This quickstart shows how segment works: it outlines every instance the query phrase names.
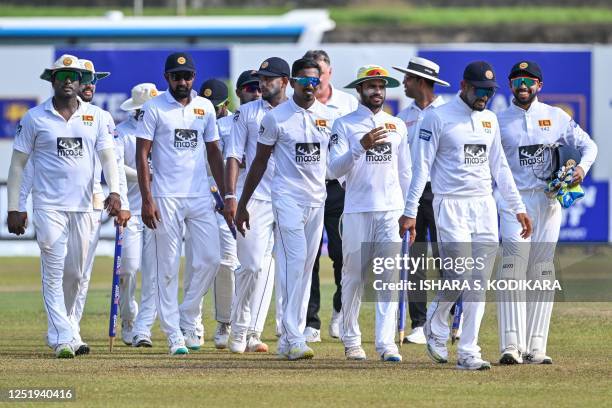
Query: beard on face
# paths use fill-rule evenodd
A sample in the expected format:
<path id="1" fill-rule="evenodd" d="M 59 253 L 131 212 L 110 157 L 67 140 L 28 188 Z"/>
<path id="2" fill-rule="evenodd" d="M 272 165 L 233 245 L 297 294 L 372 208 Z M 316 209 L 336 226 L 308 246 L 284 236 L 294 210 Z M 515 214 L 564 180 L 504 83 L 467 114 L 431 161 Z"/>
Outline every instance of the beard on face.
<path id="1" fill-rule="evenodd" d="M 517 101 L 521 104 L 527 105 L 533 102 L 537 95 L 537 92 L 533 92 L 530 88 L 527 88 L 528 96 L 527 98 L 523 98 L 519 96 L 520 94 L 521 89 L 513 89 L 513 95 L 516 100 Z"/>
<path id="2" fill-rule="evenodd" d="M 178 85 L 175 89 L 171 89 L 171 93 L 174 98 L 177 99 L 184 99 L 189 97 L 191 92 L 191 90 L 188 86 Z"/>
<path id="3" fill-rule="evenodd" d="M 94 96 L 95 92 L 95 88 L 91 86 L 86 85 L 82 85 L 79 92 L 79 97 L 85 102 L 91 102 Z M 89 91 L 92 93 L 88 94 L 85 94 L 85 91 Z"/>
<path id="4" fill-rule="evenodd" d="M 384 92 L 379 92 L 375 90 L 361 89 L 359 93 L 362 104 L 368 108 L 372 110 L 378 109 L 382 107 L 385 101 L 386 96 Z M 374 97 L 379 97 L 381 100 L 381 102 L 373 102 Z"/>
<path id="5" fill-rule="evenodd" d="M 262 96 L 263 100 L 269 101 L 277 97 L 280 92 L 280 85 L 278 84 L 270 84 L 261 88 Z"/>

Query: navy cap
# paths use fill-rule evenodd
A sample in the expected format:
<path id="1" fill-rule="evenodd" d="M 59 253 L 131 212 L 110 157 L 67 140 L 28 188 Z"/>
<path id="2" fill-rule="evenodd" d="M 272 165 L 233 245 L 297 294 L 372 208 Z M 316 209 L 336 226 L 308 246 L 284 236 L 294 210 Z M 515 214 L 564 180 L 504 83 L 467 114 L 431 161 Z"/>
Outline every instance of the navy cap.
<path id="1" fill-rule="evenodd" d="M 259 79 L 256 75 L 256 71 L 254 70 L 246 70 L 241 73 L 237 80 L 236 85 L 236 89 L 239 89 L 245 85 L 252 83 L 258 83 Z"/>
<path id="2" fill-rule="evenodd" d="M 173 72 L 186 71 L 195 72 L 196 70 L 195 65 L 193 59 L 190 54 L 181 52 L 171 54 L 167 57 L 165 65 L 165 73 Z"/>
<path id="3" fill-rule="evenodd" d="M 539 66 L 536 62 L 530 61 L 522 61 L 515 64 L 512 68 L 508 77 L 510 79 L 515 78 L 522 75 L 536 78 L 542 82 L 542 74 L 541 70 Z"/>
<path id="4" fill-rule="evenodd" d="M 483 88 L 497 88 L 499 87 L 495 79 L 495 74 L 492 66 L 487 61 L 476 61 L 469 64 L 465 69 L 463 75 L 463 79 L 467 82 L 476 87 Z"/>
<path id="5" fill-rule="evenodd" d="M 216 106 L 223 102 L 227 100 L 229 95 L 227 85 L 223 81 L 213 78 L 207 80 L 201 85 L 199 95 L 210 100 L 214 106 Z"/>
<path id="6" fill-rule="evenodd" d="M 258 71 L 254 74 L 258 76 L 271 77 L 290 77 L 290 71 L 289 64 L 284 60 L 280 58 L 276 57 L 271 57 L 262 62 Z"/>

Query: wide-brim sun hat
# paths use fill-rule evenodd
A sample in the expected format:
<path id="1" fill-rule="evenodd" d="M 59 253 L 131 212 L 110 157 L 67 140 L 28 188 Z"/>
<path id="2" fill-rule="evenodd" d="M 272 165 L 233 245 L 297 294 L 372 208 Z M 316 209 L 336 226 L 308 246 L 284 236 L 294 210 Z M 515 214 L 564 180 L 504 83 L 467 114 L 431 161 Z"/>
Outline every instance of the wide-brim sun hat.
<path id="1" fill-rule="evenodd" d="M 400 87 L 400 82 L 396 79 L 390 76 L 389 72 L 381 66 L 377 65 L 366 65 L 359 68 L 356 79 L 344 87 L 347 88 L 354 88 L 358 85 L 366 81 L 370 80 L 381 79 L 386 81 L 386 87 L 391 88 Z"/>
<path id="2" fill-rule="evenodd" d="M 131 91 L 131 97 L 125 101 L 120 105 L 120 109 L 127 111 L 132 111 L 137 109 L 141 109 L 145 102 L 163 93 L 163 91 L 158 91 L 155 84 L 151 83 L 142 83 L 133 87 Z"/>
<path id="3" fill-rule="evenodd" d="M 428 79 L 443 86 L 447 87 L 451 86 L 448 82 L 443 80 L 438 77 L 440 68 L 438 64 L 424 58 L 418 57 L 412 57 L 409 61 L 409 65 L 405 68 L 396 66 L 392 68 L 403 73 Z"/>
<path id="4" fill-rule="evenodd" d="M 56 71 L 63 70 L 67 70 L 81 72 L 88 72 L 79 62 L 78 58 L 72 55 L 64 54 L 55 61 L 50 68 L 45 69 L 40 76 L 40 78 L 47 81 L 52 82 L 53 75 Z"/>

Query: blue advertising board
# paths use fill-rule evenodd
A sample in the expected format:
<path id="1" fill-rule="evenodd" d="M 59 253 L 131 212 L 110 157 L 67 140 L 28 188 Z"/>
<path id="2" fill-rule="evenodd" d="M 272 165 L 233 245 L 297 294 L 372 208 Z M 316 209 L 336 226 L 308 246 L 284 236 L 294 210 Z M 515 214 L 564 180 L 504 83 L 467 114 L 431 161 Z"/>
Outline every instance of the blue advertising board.
<path id="1" fill-rule="evenodd" d="M 0 138 L 14 138 L 16 128 L 20 120 L 30 108 L 36 106 L 37 102 L 37 98 L 0 98 Z"/>

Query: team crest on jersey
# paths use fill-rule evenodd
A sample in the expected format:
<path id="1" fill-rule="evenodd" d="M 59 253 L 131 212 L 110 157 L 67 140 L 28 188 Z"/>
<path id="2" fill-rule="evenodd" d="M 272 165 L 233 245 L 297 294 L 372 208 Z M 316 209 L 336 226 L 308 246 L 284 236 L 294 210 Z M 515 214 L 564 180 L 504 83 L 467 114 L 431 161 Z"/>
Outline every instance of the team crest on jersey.
<path id="1" fill-rule="evenodd" d="M 197 119 L 203 119 L 205 114 L 205 110 L 204 109 L 196 108 L 194 110 L 194 114 L 195 114 Z"/>
<path id="2" fill-rule="evenodd" d="M 327 120 L 321 119 L 317 119 L 316 121 L 315 119 L 315 124 L 318 130 L 325 130 L 327 127 Z"/>
<path id="3" fill-rule="evenodd" d="M 23 128 L 23 127 L 20 123 L 16 128 L 15 136 L 19 136 Z"/>
<path id="4" fill-rule="evenodd" d="M 366 163 L 380 164 L 387 163 L 392 161 L 392 146 L 391 142 L 387 142 L 377 145 L 366 151 Z"/>
<path id="5" fill-rule="evenodd" d="M 238 110 L 234 113 L 233 117 L 233 121 L 236 122 L 238 121 L 240 114 L 240 110 Z"/>
<path id="6" fill-rule="evenodd" d="M 321 159 L 320 142 L 309 143 L 307 142 L 305 143 L 296 143 L 295 150 L 295 157 L 296 163 L 305 164 L 318 164 Z"/>
<path id="7" fill-rule="evenodd" d="M 58 157 L 69 157 L 78 158 L 83 157 L 83 143 L 81 137 L 57 137 L 57 153 Z"/>
<path id="8" fill-rule="evenodd" d="M 195 149 L 197 146 L 197 131 L 193 129 L 175 129 L 174 142 L 174 147 L 180 149 Z"/>
<path id="9" fill-rule="evenodd" d="M 430 141 L 430 140 L 432 136 L 432 132 L 428 130 L 424 129 L 420 129 L 419 134 L 419 138 L 426 141 Z"/>
<path id="10" fill-rule="evenodd" d="M 490 134 L 491 133 L 492 125 L 490 121 L 482 121 L 482 125 L 484 129 L 485 132 Z"/>
<path id="11" fill-rule="evenodd" d="M 384 126 L 387 131 L 396 131 L 397 129 L 396 125 L 392 123 L 385 123 Z"/>
<path id="12" fill-rule="evenodd" d="M 543 145 L 539 144 L 531 145 L 522 146 L 518 146 L 519 162 L 521 166 L 531 166 L 544 163 L 544 150 Z"/>
<path id="13" fill-rule="evenodd" d="M 84 125 L 89 126 L 93 126 L 94 116 L 92 115 L 82 115 L 82 118 Z"/>
<path id="14" fill-rule="evenodd" d="M 464 144 L 464 163 L 467 165 L 480 165 L 486 163 L 488 159 L 486 152 L 486 144 Z"/>
<path id="15" fill-rule="evenodd" d="M 538 120 L 538 124 L 541 129 L 547 131 L 549 131 L 552 124 L 550 119 L 546 119 L 542 120 Z"/>

